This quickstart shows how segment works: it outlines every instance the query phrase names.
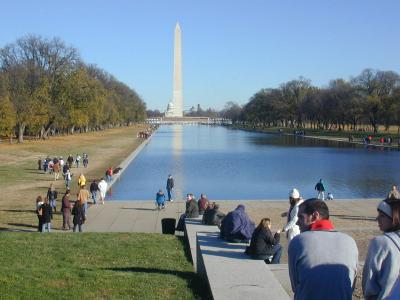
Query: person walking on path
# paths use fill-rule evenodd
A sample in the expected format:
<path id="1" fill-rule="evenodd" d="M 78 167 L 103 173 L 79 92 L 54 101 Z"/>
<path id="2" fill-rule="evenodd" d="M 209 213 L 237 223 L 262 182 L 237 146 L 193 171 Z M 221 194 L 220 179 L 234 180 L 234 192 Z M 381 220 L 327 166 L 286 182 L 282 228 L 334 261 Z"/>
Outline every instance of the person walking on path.
<path id="1" fill-rule="evenodd" d="M 78 187 L 81 188 L 81 187 L 86 185 L 86 179 L 83 173 L 82 172 L 78 178 Z"/>
<path id="2" fill-rule="evenodd" d="M 48 198 L 45 198 L 43 205 L 41 206 L 42 214 L 42 234 L 46 229 L 49 233 L 51 230 L 51 220 L 53 216 L 52 213 L 52 207 L 50 206 Z"/>
<path id="3" fill-rule="evenodd" d="M 299 207 L 298 222 L 301 233 L 293 238 L 289 244 L 288 255 L 288 263 L 290 280 L 295 300 L 344 299 L 351 300 L 358 266 L 358 248 L 353 238 L 348 235 L 335 230 L 333 224 L 329 219 L 329 209 L 325 202 L 316 198 L 312 198 L 304 201 Z"/>
<path id="4" fill-rule="evenodd" d="M 99 181 L 98 186 L 100 193 L 100 200 L 104 206 L 105 200 L 107 189 L 108 184 L 107 183 L 104 179 L 105 178 L 101 178 L 100 183 Z"/>
<path id="5" fill-rule="evenodd" d="M 315 185 L 315 189 L 317 192 L 318 193 L 317 198 L 323 200 L 323 201 L 325 200 L 324 195 L 324 193 L 326 189 L 322 180 L 321 178 L 318 183 Z"/>
<path id="6" fill-rule="evenodd" d="M 62 205 L 63 223 L 63 230 L 70 230 L 72 229 L 71 222 L 71 210 L 72 206 L 70 202 L 70 192 L 68 189 L 62 199 Z"/>
<path id="7" fill-rule="evenodd" d="M 67 169 L 65 175 L 65 177 L 66 189 L 70 189 L 70 185 L 72 178 L 72 174 L 69 169 Z"/>
<path id="8" fill-rule="evenodd" d="M 43 199 L 41 195 L 39 195 L 36 199 L 36 212 L 38 219 L 38 232 L 42 232 L 42 227 L 43 221 L 42 223 L 43 217 L 43 213 L 42 206 L 44 203 Z"/>
<path id="9" fill-rule="evenodd" d="M 54 181 L 57 181 L 59 179 L 60 169 L 61 171 L 60 163 L 58 160 L 55 164 L 54 162 L 53 168 L 54 176 Z"/>
<path id="10" fill-rule="evenodd" d="M 80 164 L 81 157 L 78 153 L 75 158 L 76 167 L 79 168 Z"/>
<path id="11" fill-rule="evenodd" d="M 83 153 L 83 162 L 84 168 L 87 168 L 88 164 L 89 160 L 88 162 L 88 155 L 85 153 Z"/>
<path id="12" fill-rule="evenodd" d="M 160 209 L 165 209 L 165 195 L 162 190 L 161 188 L 157 193 L 156 196 L 156 204 L 159 210 Z"/>
<path id="13" fill-rule="evenodd" d="M 173 201 L 172 196 L 172 191 L 174 187 L 174 180 L 171 174 L 169 174 L 167 181 L 166 188 L 168 196 L 168 201 Z"/>
<path id="14" fill-rule="evenodd" d="M 67 164 L 68 162 L 69 169 L 71 169 L 74 161 L 74 159 L 72 155 L 73 154 L 70 154 L 67 159 Z"/>
<path id="15" fill-rule="evenodd" d="M 97 201 L 97 194 L 99 191 L 99 189 L 98 184 L 96 179 L 94 180 L 93 181 L 90 186 L 90 190 L 93 202 L 93 204 L 97 204 L 96 199 Z"/>
<path id="16" fill-rule="evenodd" d="M 74 223 L 73 229 L 73 233 L 74 231 L 75 233 L 78 226 L 79 232 L 82 232 L 82 225 L 83 225 L 85 221 L 85 217 L 84 206 L 82 202 L 77 200 L 72 210 L 73 220 L 73 225 Z"/>
<path id="17" fill-rule="evenodd" d="M 81 202 L 82 203 L 84 207 L 84 211 L 85 215 L 86 215 L 88 208 L 88 201 L 90 197 L 89 191 L 86 189 L 85 185 L 81 186 L 81 187 L 77 196 L 77 200 Z"/>
<path id="18" fill-rule="evenodd" d="M 297 226 L 299 206 L 303 201 L 303 200 L 300 196 L 300 195 L 299 191 L 295 188 L 290 191 L 289 196 L 289 200 L 290 206 L 289 210 L 287 214 L 287 224 L 283 227 L 282 231 L 286 233 L 288 242 L 290 243 L 290 242 L 296 235 L 300 234 L 300 230 L 298 224 Z"/>
<path id="19" fill-rule="evenodd" d="M 112 167 L 109 167 L 106 171 L 106 179 L 109 184 L 112 180 L 113 172 L 113 171 Z"/>
<path id="20" fill-rule="evenodd" d="M 280 244 L 280 229 L 273 235 L 271 231 L 271 220 L 268 218 L 263 218 L 256 229 L 254 231 L 251 240 L 249 248 L 246 249 L 246 253 L 250 255 L 252 259 L 263 260 L 267 263 L 269 263 L 269 257 L 272 256 L 271 264 L 279 264 L 282 253 L 283 248 Z"/>
<path id="21" fill-rule="evenodd" d="M 377 220 L 380 230 L 385 234 L 373 238 L 369 244 L 368 251 L 364 266 L 362 280 L 362 285 L 364 296 L 366 300 L 375 299 L 387 299 L 396 281 L 400 275 L 400 197 L 397 195 L 391 195 L 392 196 L 380 202 L 377 208 L 378 215 Z"/>
<path id="22" fill-rule="evenodd" d="M 57 191 L 56 191 L 53 183 L 52 182 L 49 189 L 48 190 L 47 195 L 46 199 L 47 198 L 50 205 L 54 210 L 55 213 L 56 211 L 56 202 L 58 195 Z"/>

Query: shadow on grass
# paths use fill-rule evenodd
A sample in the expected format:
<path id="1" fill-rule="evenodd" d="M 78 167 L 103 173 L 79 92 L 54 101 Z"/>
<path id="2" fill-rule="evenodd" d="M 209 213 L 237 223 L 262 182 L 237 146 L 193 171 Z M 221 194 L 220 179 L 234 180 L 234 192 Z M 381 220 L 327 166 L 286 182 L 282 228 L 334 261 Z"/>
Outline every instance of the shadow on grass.
<path id="1" fill-rule="evenodd" d="M 8 225 L 22 227 L 34 228 L 37 229 L 37 226 L 29 224 L 15 223 L 7 223 Z"/>
<path id="2" fill-rule="evenodd" d="M 196 298 L 199 299 L 211 300 L 212 298 L 210 291 L 209 292 L 208 282 L 200 277 L 194 272 L 188 272 L 173 270 L 158 269 L 154 268 L 132 267 L 126 268 L 104 268 L 104 270 L 109 270 L 119 272 L 130 272 L 139 273 L 156 274 L 171 275 L 180 277 L 188 282 L 188 286 L 193 292 Z"/>
<path id="3" fill-rule="evenodd" d="M 15 209 L 14 209 L 2 209 L 4 210 L 0 210 L 0 211 L 7 212 L 23 213 L 31 213 L 36 214 L 36 211 L 32 210 Z"/>
<path id="4" fill-rule="evenodd" d="M 334 214 L 330 214 L 331 217 L 337 217 L 341 219 L 357 220 L 368 221 L 376 221 L 376 217 L 358 216 L 346 215 Z"/>
<path id="5" fill-rule="evenodd" d="M 154 211 L 157 209 L 155 208 L 133 208 L 123 207 L 122 209 L 136 210 L 143 211 Z"/>

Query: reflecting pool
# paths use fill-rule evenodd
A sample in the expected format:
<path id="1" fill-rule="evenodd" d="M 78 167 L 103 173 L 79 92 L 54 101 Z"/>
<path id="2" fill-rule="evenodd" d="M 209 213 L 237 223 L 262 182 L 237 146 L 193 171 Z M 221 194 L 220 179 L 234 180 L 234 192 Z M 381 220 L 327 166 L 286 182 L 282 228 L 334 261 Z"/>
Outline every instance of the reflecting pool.
<path id="1" fill-rule="evenodd" d="M 315 196 L 314 186 L 321 177 L 324 181 L 328 191 L 333 193 L 336 199 L 359 198 L 377 198 L 385 196 L 392 184 L 398 183 L 400 176 L 399 160 L 400 152 L 381 148 L 366 148 L 333 141 L 325 141 L 275 134 L 267 134 L 200 125 L 166 125 L 159 128 L 148 144 L 126 170 L 112 188 L 112 194 L 107 200 L 153 200 L 157 191 L 161 188 L 165 191 L 165 187 L 168 174 L 172 174 L 175 181 L 174 199 L 182 200 L 186 193 L 191 192 L 197 197 L 203 192 L 212 200 L 241 200 L 286 199 L 290 188 L 297 187 L 304 199 Z"/>

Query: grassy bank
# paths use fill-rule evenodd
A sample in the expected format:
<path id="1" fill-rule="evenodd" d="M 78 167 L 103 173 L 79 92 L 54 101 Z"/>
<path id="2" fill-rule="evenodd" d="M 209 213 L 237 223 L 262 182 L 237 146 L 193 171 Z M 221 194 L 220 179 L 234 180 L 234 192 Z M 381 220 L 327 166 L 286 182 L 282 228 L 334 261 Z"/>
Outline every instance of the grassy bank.
<path id="1" fill-rule="evenodd" d="M 136 137 L 138 132 L 143 130 L 148 125 L 138 124 L 139 125 L 73 135 L 53 137 L 48 140 L 28 141 L 23 144 L 11 144 L 4 143 L 0 144 L 0 229 L 27 230 L 34 230 L 37 220 L 34 210 L 36 197 L 40 195 L 45 196 L 50 185 L 53 181 L 59 193 L 58 206 L 60 208 L 60 201 L 65 189 L 65 183 L 62 179 L 55 182 L 53 176 L 38 169 L 37 162 L 38 158 L 62 156 L 66 159 L 69 154 L 76 155 L 84 152 L 89 155 L 89 168 L 73 167 L 71 171 L 74 175 L 71 187 L 73 201 L 78 190 L 77 179 L 80 173 L 84 173 L 89 184 L 93 179 L 101 177 L 109 166 L 116 166 L 138 147 L 143 140 Z M 61 216 L 57 214 L 53 221 L 54 228 L 61 228 Z"/>
<path id="2" fill-rule="evenodd" d="M 138 299 L 194 299 L 200 297 L 198 293 L 202 288 L 198 285 L 192 265 L 185 257 L 182 243 L 176 237 L 156 234 L 124 234 L 120 233 L 100 234 L 95 233 L 69 234 L 56 233 L 42 234 L 7 233 L 3 231 L 0 235 L 0 263 L 2 271 L 0 275 L 0 298 L 5 299 L 107 299 L 123 298 Z"/>

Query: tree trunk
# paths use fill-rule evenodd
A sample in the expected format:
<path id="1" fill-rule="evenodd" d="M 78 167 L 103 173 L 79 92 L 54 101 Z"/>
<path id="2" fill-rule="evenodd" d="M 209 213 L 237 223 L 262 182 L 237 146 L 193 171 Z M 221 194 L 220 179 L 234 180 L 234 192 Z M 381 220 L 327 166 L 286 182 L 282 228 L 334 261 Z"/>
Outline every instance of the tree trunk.
<path id="1" fill-rule="evenodd" d="M 18 143 L 23 143 L 24 141 L 24 133 L 26 125 L 25 123 L 22 123 L 18 124 Z"/>

